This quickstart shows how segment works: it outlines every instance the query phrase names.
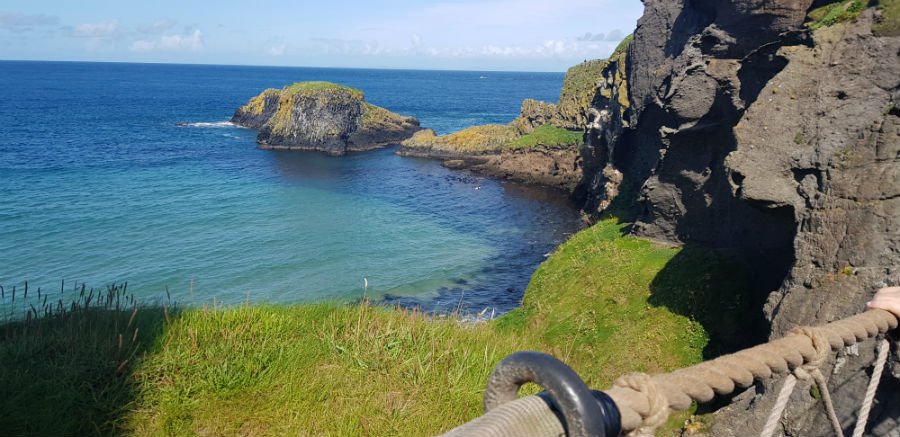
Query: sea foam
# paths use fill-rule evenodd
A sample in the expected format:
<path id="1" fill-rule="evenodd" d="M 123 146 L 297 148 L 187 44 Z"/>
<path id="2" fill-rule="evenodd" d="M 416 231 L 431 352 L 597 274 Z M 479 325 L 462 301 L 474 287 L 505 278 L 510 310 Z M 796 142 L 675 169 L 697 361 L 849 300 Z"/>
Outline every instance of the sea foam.
<path id="1" fill-rule="evenodd" d="M 240 128 L 241 126 L 235 124 L 229 121 L 220 121 L 216 122 L 190 122 L 192 123 L 184 122 L 176 123 L 177 126 L 182 127 L 210 128 L 225 128 L 236 127 Z"/>

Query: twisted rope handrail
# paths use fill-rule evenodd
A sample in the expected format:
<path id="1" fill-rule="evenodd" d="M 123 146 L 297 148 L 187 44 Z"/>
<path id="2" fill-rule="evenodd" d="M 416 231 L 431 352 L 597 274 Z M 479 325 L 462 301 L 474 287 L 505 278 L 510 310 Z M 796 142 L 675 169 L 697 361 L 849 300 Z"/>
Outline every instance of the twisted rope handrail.
<path id="1" fill-rule="evenodd" d="M 795 330 L 782 338 L 689 367 L 658 375 L 632 374 L 621 377 L 605 393 L 613 399 L 620 412 L 622 432 L 632 435 L 642 435 L 650 433 L 665 421 L 671 411 L 688 409 L 693 401 L 704 402 L 712 400 L 714 396 L 732 393 L 739 387 L 748 387 L 756 380 L 768 379 L 776 374 L 785 374 L 813 361 L 819 356 L 814 344 L 813 335 L 827 340 L 832 352 L 894 329 L 898 326 L 898 318 L 888 311 L 874 309 L 821 326 Z M 539 397 L 528 396 L 502 405 L 480 417 L 446 433 L 444 437 L 560 436 L 566 434 L 555 414 Z"/>

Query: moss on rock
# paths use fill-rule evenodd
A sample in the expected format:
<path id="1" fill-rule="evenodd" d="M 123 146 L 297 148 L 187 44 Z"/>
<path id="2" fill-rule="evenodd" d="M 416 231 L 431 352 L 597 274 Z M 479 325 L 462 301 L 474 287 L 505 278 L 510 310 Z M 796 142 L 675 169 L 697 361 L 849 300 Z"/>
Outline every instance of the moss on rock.
<path id="1" fill-rule="evenodd" d="M 564 79 L 558 105 L 558 114 L 553 124 L 559 127 L 570 129 L 581 129 L 588 123 L 588 113 L 595 95 L 598 81 L 602 78 L 602 72 L 607 64 L 607 60 L 590 60 L 569 68 Z"/>
<path id="2" fill-rule="evenodd" d="M 879 0 L 877 6 L 880 12 L 880 17 L 877 23 L 872 27 L 873 33 L 877 36 L 900 36 L 900 0 Z"/>
<path id="3" fill-rule="evenodd" d="M 831 3 L 814 9 L 808 14 L 811 21 L 807 23 L 807 27 L 812 30 L 816 30 L 825 27 L 831 26 L 838 23 L 848 21 L 855 20 L 866 7 L 868 2 L 865 0 L 848 0 Z"/>
<path id="4" fill-rule="evenodd" d="M 421 148 L 444 152 L 469 153 L 485 153 L 499 150 L 519 137 L 517 130 L 509 125 L 490 124 L 471 127 L 449 135 L 437 136 L 433 130 L 429 129 L 418 132 L 409 139 L 402 142 L 402 146 L 414 148 Z"/>
<path id="5" fill-rule="evenodd" d="M 284 87 L 282 91 L 286 93 L 297 94 L 320 94 L 323 92 L 347 92 L 355 98 L 364 99 L 364 93 L 359 89 L 336 83 L 321 81 L 308 81 L 306 82 L 298 82 Z"/>

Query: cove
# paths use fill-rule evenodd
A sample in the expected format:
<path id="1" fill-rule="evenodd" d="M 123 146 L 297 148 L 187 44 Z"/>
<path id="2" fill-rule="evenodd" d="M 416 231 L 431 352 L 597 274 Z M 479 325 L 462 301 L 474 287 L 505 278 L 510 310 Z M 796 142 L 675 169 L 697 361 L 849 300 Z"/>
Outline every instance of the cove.
<path id="1" fill-rule="evenodd" d="M 327 300 L 350 301 L 363 298 L 436 309 L 507 310 L 518 304 L 534 268 L 559 244 L 580 227 L 579 215 L 560 192 L 489 179 L 464 171 L 447 170 L 436 161 L 398 157 L 392 148 L 334 158 L 315 153 L 262 151 L 256 148 L 254 131 L 222 123 L 240 103 L 263 88 L 297 80 L 329 78 L 374 91 L 368 99 L 400 111 L 417 109 L 421 122 L 448 131 L 471 124 L 512 120 L 523 97 L 550 98 L 559 90 L 560 75 L 527 73 L 389 72 L 402 80 L 390 81 L 379 71 L 198 66 L 21 62 L 4 62 L 2 76 L 22 86 L 4 88 L 4 99 L 18 104 L 0 108 L 0 125 L 4 126 L 0 146 L 0 187 L 5 201 L 0 213 L 0 284 L 7 288 L 28 281 L 31 287 L 58 291 L 61 280 L 97 287 L 127 280 L 130 291 L 150 301 L 169 292 L 178 303 L 189 305 L 211 302 L 296 303 Z M 484 96 L 466 101 L 452 96 L 476 95 L 473 86 Z"/>

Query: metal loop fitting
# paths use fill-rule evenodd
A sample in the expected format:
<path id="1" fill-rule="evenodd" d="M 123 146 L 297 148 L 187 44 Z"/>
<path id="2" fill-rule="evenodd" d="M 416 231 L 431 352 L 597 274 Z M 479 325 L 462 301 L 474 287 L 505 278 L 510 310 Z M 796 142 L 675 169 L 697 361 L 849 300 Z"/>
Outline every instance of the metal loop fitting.
<path id="1" fill-rule="evenodd" d="M 619 411 L 612 399 L 602 392 L 590 390 L 575 372 L 564 363 L 547 354 L 531 351 L 524 351 L 511 354 L 498 363 L 489 378 L 484 395 L 485 413 L 502 404 L 516 399 L 519 388 L 524 384 L 530 382 L 536 383 L 547 391 L 539 395 L 561 418 L 562 423 L 569 437 L 616 437 L 620 433 L 621 424 Z"/>

